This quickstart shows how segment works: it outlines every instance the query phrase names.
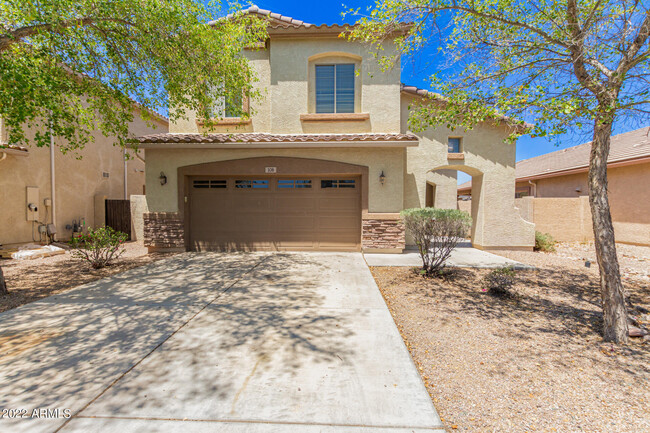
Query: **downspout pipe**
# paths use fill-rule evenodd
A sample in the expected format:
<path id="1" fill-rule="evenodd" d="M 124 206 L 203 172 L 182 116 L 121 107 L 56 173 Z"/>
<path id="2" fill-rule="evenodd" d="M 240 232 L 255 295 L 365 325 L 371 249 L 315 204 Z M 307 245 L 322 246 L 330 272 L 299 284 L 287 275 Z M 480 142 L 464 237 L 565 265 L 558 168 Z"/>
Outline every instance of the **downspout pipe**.
<path id="1" fill-rule="evenodd" d="M 0 161 L 4 161 L 6 159 L 7 155 L 7 153 L 6 152 L 0 152 L 1 153 L 2 153 L 2 156 L 0 157 Z"/>
<path id="2" fill-rule="evenodd" d="M 56 229 L 56 194 L 55 171 L 55 153 L 54 149 L 55 147 L 54 142 L 54 138 L 51 128 L 50 131 L 50 168 L 51 180 L 51 207 L 52 223 Z"/>
<path id="3" fill-rule="evenodd" d="M 537 197 L 536 183 L 531 180 L 528 180 L 528 182 L 533 188 L 533 197 Z"/>
<path id="4" fill-rule="evenodd" d="M 123 149 L 124 169 L 124 178 L 123 182 L 124 188 L 124 200 L 128 200 L 128 174 L 127 169 L 128 171 L 127 162 L 127 153 L 126 148 Z"/>

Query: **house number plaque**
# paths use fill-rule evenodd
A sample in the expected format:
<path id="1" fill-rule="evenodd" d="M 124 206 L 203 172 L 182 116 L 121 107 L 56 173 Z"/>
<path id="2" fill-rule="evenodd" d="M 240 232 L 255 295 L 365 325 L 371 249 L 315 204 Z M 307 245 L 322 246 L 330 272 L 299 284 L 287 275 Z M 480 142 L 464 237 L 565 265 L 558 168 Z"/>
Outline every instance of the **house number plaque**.
<path id="1" fill-rule="evenodd" d="M 269 174 L 273 174 L 277 173 L 277 167 L 265 167 L 265 173 Z"/>

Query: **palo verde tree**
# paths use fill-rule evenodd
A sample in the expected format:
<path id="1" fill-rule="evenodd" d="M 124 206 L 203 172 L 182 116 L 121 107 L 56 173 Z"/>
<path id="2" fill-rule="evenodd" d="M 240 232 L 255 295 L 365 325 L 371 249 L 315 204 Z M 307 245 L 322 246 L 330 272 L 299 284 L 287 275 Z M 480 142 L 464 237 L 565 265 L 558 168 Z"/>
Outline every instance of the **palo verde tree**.
<path id="1" fill-rule="evenodd" d="M 647 3 L 631 0 L 535 0 L 525 1 L 497 0 L 378 0 L 368 15 L 360 18 L 350 37 L 373 44 L 383 65 L 389 68 L 402 54 L 415 54 L 424 47 L 435 43 L 454 66 L 447 71 L 437 71 L 431 75 L 431 86 L 443 95 L 431 96 L 414 106 L 409 125 L 414 129 L 421 130 L 433 125 L 445 125 L 452 128 L 471 128 L 479 123 L 493 121 L 504 116 L 532 120 L 535 124 L 528 130 L 534 137 L 586 130 L 592 137 L 588 181 L 596 251 L 600 271 L 602 305 L 604 314 L 604 340 L 624 343 L 628 337 L 626 302 L 621 280 L 607 193 L 607 161 L 614 122 L 633 117 L 637 122 L 647 120 L 649 112 L 649 51 L 650 15 Z M 393 30 L 404 27 L 405 22 L 411 24 L 406 33 L 396 39 L 398 55 L 383 54 L 382 42 Z M 510 139 L 515 140 L 520 133 L 513 129 Z"/>
<path id="2" fill-rule="evenodd" d="M 51 135 L 61 151 L 77 151 L 91 141 L 95 132 L 114 137 L 117 145 L 126 146 L 129 139 L 129 124 L 134 118 L 134 101 L 145 120 L 151 120 L 152 111 L 174 107 L 170 112 L 170 121 L 188 117 L 189 110 L 196 112 L 199 119 L 205 118 L 209 127 L 214 118 L 213 108 L 230 102 L 231 112 L 244 111 L 235 102 L 258 96 L 253 87 L 255 76 L 247 61 L 241 54 L 243 49 L 255 46 L 265 39 L 266 25 L 252 16 L 236 13 L 225 19 L 226 10 L 219 3 L 188 0 L 59 0 L 40 1 L 3 0 L 0 12 L 0 116 L 3 120 L 9 145 L 49 146 Z"/>

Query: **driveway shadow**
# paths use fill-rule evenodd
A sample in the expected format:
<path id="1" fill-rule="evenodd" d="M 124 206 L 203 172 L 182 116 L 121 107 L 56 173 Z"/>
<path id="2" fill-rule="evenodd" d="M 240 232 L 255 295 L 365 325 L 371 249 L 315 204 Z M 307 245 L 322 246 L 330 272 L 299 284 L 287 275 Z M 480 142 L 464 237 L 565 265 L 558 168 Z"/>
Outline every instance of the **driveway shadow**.
<path id="1" fill-rule="evenodd" d="M 203 404 L 206 399 L 231 401 L 242 388 L 240 368 L 253 368 L 258 374 L 281 365 L 274 373 L 291 376 L 306 363 L 340 363 L 354 352 L 347 339 L 354 334 L 350 321 L 335 309 L 345 307 L 341 299 L 329 293 L 317 282 L 337 277 L 335 271 L 313 259 L 297 254 L 231 253 L 186 253 L 82 286 L 64 294 L 50 297 L 1 314 L 0 347 L 0 407 L 56 407 L 80 410 L 117 380 L 110 393 L 118 399 L 109 398 L 104 407 L 113 412 L 143 407 L 163 415 L 181 401 L 184 405 Z M 47 420 L 45 432 L 64 421 Z M 281 357 L 281 362 L 269 362 L 274 357 Z"/>

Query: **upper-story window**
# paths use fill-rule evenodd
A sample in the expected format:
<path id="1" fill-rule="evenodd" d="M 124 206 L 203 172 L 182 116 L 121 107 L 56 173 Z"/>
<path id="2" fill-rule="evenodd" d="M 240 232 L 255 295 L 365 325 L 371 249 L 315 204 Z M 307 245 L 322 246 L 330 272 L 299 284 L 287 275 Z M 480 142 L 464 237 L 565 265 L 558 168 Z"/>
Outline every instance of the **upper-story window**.
<path id="1" fill-rule="evenodd" d="M 242 90 L 238 89 L 227 90 L 227 94 L 222 94 L 219 96 L 215 95 L 214 105 L 208 110 L 210 117 L 214 119 L 223 118 L 240 118 L 248 112 L 248 100 L 244 96 Z"/>
<path id="2" fill-rule="evenodd" d="M 448 153 L 461 153 L 462 151 L 461 142 L 461 138 L 457 137 L 448 137 Z"/>
<path id="3" fill-rule="evenodd" d="M 225 118 L 234 118 L 241 117 L 242 113 L 244 110 L 242 92 L 238 91 L 240 92 L 236 92 L 227 99 L 225 101 Z"/>
<path id="4" fill-rule="evenodd" d="M 315 66 L 315 73 L 316 113 L 355 113 L 355 64 L 346 64 L 318 65 Z"/>

